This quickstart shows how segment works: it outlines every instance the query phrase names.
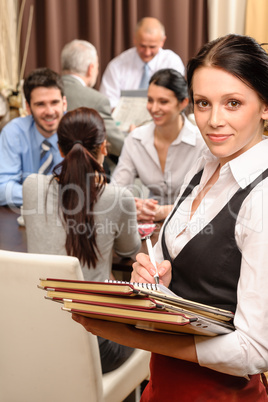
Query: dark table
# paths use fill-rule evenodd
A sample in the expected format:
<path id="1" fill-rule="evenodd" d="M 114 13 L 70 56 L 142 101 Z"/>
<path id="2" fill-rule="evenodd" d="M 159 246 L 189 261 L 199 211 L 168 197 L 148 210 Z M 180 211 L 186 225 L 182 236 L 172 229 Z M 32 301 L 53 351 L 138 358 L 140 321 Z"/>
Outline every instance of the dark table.
<path id="1" fill-rule="evenodd" d="M 9 251 L 13 251 L 26 252 L 27 250 L 26 233 L 25 228 L 18 225 L 17 219 L 20 215 L 20 208 L 12 208 L 2 206 L 0 209 L 0 249 L 8 250 Z"/>
<path id="2" fill-rule="evenodd" d="M 113 261 L 113 271 L 125 271 L 129 272 L 132 271 L 132 265 L 134 261 L 134 259 L 130 258 L 122 258 L 117 255 L 114 252 Z M 156 223 L 156 227 L 152 235 L 151 236 L 152 245 L 153 245 L 157 242 L 159 234 L 161 228 L 163 223 L 159 222 L 160 223 Z M 148 254 L 145 240 L 142 240 L 142 243 L 140 251 L 141 252 Z"/>
<path id="3" fill-rule="evenodd" d="M 27 247 L 26 232 L 25 227 L 18 225 L 17 219 L 20 215 L 20 209 L 0 206 L 0 249 L 11 251 L 27 252 Z M 132 265 L 134 260 L 130 258 L 122 258 L 115 254 L 114 253 L 112 271 L 117 271 L 130 272 L 132 269 Z M 157 223 L 156 228 L 151 238 L 153 246 L 157 241 L 160 229 L 161 229 L 162 223 Z M 141 252 L 147 253 L 146 243 L 143 239 L 141 248 Z"/>

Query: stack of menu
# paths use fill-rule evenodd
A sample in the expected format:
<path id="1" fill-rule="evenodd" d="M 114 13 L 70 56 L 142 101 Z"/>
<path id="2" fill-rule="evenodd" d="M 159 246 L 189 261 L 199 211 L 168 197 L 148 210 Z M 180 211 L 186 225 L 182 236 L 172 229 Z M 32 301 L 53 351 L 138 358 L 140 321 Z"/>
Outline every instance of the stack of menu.
<path id="1" fill-rule="evenodd" d="M 40 280 L 39 288 L 46 290 L 46 298 L 63 304 L 62 309 L 66 311 L 98 319 L 126 323 L 147 330 L 194 334 L 212 336 L 220 334 L 226 334 L 234 330 L 233 321 L 234 314 L 229 311 L 187 300 L 176 295 L 163 285 L 123 282 L 118 281 L 96 282 L 78 281 L 48 278 Z"/>

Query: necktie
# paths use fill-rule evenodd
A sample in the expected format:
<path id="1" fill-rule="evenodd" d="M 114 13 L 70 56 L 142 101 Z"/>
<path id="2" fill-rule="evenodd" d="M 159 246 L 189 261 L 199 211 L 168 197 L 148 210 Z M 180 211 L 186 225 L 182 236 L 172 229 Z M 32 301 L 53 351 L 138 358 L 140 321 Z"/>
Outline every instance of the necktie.
<path id="1" fill-rule="evenodd" d="M 141 81 L 139 87 L 141 89 L 147 89 L 149 84 L 150 75 L 148 63 L 144 63 L 144 68 L 143 75 L 141 79 Z"/>
<path id="2" fill-rule="evenodd" d="M 40 161 L 40 166 L 38 172 L 39 173 L 43 174 L 47 174 L 50 170 L 52 166 L 53 162 L 53 158 L 51 150 L 51 146 L 53 146 L 46 140 L 44 140 L 41 146 Z"/>

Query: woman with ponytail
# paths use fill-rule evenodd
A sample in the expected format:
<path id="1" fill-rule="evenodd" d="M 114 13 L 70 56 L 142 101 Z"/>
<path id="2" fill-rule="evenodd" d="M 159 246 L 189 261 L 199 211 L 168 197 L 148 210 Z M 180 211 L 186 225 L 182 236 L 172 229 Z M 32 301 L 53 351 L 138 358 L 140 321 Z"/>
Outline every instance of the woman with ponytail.
<path id="1" fill-rule="evenodd" d="M 80 262 L 85 280 L 103 281 L 111 277 L 113 251 L 126 258 L 138 252 L 140 247 L 140 238 L 137 228 L 136 210 L 134 198 L 128 190 L 106 183 L 106 178 L 102 165 L 106 152 L 106 135 L 103 120 L 95 110 L 82 107 L 65 114 L 61 120 L 58 129 L 58 144 L 63 160 L 60 164 L 55 167 L 52 176 L 37 174 L 30 175 L 24 183 L 23 190 L 23 210 L 26 229 L 28 252 L 36 253 L 68 255 L 77 257 Z M 107 349 L 114 345 L 115 357 L 105 359 L 108 365 L 103 366 L 103 372 L 109 371 L 117 367 L 128 357 L 132 350 L 99 338 L 101 353 L 107 354 Z"/>

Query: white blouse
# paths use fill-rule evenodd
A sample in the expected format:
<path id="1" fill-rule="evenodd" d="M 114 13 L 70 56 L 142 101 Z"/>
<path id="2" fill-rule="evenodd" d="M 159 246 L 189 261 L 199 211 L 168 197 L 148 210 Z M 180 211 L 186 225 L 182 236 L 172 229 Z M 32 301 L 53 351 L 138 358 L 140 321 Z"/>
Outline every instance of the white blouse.
<path id="1" fill-rule="evenodd" d="M 200 336 L 195 336 L 195 341 L 199 364 L 214 370 L 232 375 L 245 377 L 268 370 L 268 257 L 267 253 L 268 249 L 268 180 L 267 178 L 255 187 L 244 201 L 239 212 L 235 229 L 235 237 L 238 247 L 242 254 L 240 277 L 237 290 L 237 309 L 235 314 L 234 323 L 236 330 L 232 333 L 211 338 Z M 268 167 L 268 141 L 264 140 L 233 160 L 225 164 L 221 169 L 219 179 L 208 192 L 190 220 L 190 214 L 192 202 L 205 185 L 214 172 L 218 165 L 218 160 L 209 153 L 199 160 L 187 176 L 181 190 L 181 194 L 193 176 L 205 166 L 200 184 L 194 188 L 192 194 L 183 201 L 165 230 L 166 245 L 172 258 L 176 257 L 186 244 L 217 215 L 239 188 L 244 188 Z M 164 261 L 161 246 L 162 230 L 158 242 L 154 249 L 157 262 Z"/>
<path id="2" fill-rule="evenodd" d="M 139 177 L 143 185 L 147 186 L 150 191 L 150 196 L 158 200 L 159 204 L 173 204 L 179 194 L 186 175 L 207 147 L 197 127 L 194 125 L 184 116 L 184 124 L 176 139 L 170 144 L 167 155 L 163 173 L 157 151 L 154 145 L 154 135 L 155 125 L 153 122 L 137 128 L 126 137 L 119 161 L 114 171 L 112 178 L 118 186 L 127 186 L 131 190 L 133 186 L 135 178 Z"/>

